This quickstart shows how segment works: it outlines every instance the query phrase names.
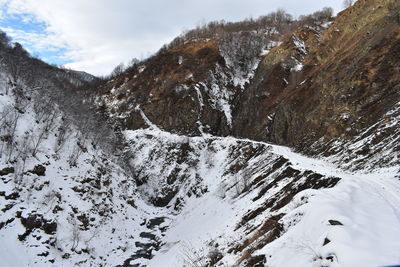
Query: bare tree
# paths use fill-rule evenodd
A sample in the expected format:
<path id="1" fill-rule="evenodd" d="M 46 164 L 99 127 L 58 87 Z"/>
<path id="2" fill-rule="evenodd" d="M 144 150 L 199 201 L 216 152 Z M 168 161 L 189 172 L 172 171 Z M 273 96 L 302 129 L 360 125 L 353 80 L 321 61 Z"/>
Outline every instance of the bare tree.
<path id="1" fill-rule="evenodd" d="M 16 162 L 14 165 L 15 166 L 14 177 L 14 185 L 18 190 L 21 186 L 23 181 L 23 177 L 25 173 L 26 167 L 26 161 L 27 161 L 30 148 L 29 142 L 30 136 L 29 132 L 26 132 L 22 138 L 23 139 L 18 142 L 14 142 L 16 143 L 16 149 L 15 149 L 17 152 L 15 156 Z M 29 192 L 30 188 L 28 185 L 28 190 Z"/>
<path id="2" fill-rule="evenodd" d="M 343 2 L 343 6 L 344 8 L 348 8 L 352 6 L 354 4 L 354 0 L 344 0 Z"/>
<path id="3" fill-rule="evenodd" d="M 121 63 L 117 65 L 111 73 L 110 76 L 113 77 L 117 76 L 121 74 L 122 74 L 125 69 L 125 67 L 123 63 Z"/>
<path id="4" fill-rule="evenodd" d="M 16 165 L 15 163 L 14 166 L 14 186 L 16 190 L 20 189 L 23 179 L 24 171 L 25 173 L 25 168 L 26 158 L 22 161 L 17 161 Z"/>
<path id="5" fill-rule="evenodd" d="M 216 194 L 220 199 L 224 199 L 226 196 L 227 186 L 225 182 L 221 182 L 218 187 L 216 193 Z"/>
<path id="6" fill-rule="evenodd" d="M 48 135 L 51 131 L 55 129 L 56 126 L 55 121 L 58 115 L 58 114 L 55 110 L 51 110 L 48 114 L 46 111 L 42 117 L 41 115 L 41 124 L 35 130 L 32 134 L 31 138 L 32 146 L 32 156 L 35 157 L 39 149 L 40 144 L 44 141 L 43 140 L 47 139 Z"/>
<path id="7" fill-rule="evenodd" d="M 333 16 L 333 9 L 329 7 L 326 7 L 321 10 L 313 13 L 309 15 L 303 15 L 299 17 L 298 23 L 303 26 L 309 26 L 307 27 L 317 28 L 322 26 L 326 23 L 332 20 Z"/>
<path id="8" fill-rule="evenodd" d="M 202 267 L 207 266 L 207 257 L 206 252 L 202 249 L 197 249 L 191 244 L 186 242 L 182 242 L 184 243 L 181 243 L 181 251 L 183 258 L 184 263 L 185 265 L 183 266 L 194 267 Z"/>
<path id="9" fill-rule="evenodd" d="M 32 133 L 31 138 L 32 147 L 31 154 L 34 157 L 36 157 L 38 150 L 39 152 L 39 147 L 42 142 L 45 138 L 47 133 L 43 128 L 41 130 L 40 128 L 36 130 Z"/>
<path id="10" fill-rule="evenodd" d="M 69 156 L 68 161 L 71 167 L 76 167 L 77 165 L 77 161 L 80 156 L 81 155 L 83 151 L 82 150 L 79 146 L 75 146 L 74 150 L 73 150 Z"/>
<path id="11" fill-rule="evenodd" d="M 9 143 L 13 142 L 12 137 L 11 128 L 13 124 L 12 120 L 14 119 L 15 114 L 15 110 L 11 105 L 8 105 L 4 106 L 0 114 L 0 139 L 1 143 L 0 152 L 0 158 L 2 157 L 3 151 L 5 154 L 7 149 L 11 144 Z"/>
<path id="12" fill-rule="evenodd" d="M 10 114 L 10 115 L 7 119 L 4 125 L 5 127 L 3 128 L 4 132 L 3 139 L 6 143 L 6 147 L 8 151 L 8 154 L 7 161 L 10 161 L 12 157 L 14 151 L 16 140 L 16 130 L 19 119 L 21 114 L 14 109 Z"/>
<path id="13" fill-rule="evenodd" d="M 10 39 L 4 32 L 0 30 L 0 44 L 4 46 L 8 47 L 10 43 Z"/>
<path id="14" fill-rule="evenodd" d="M 251 173 L 248 169 L 244 169 L 240 172 L 235 174 L 234 176 L 234 180 L 235 196 L 238 196 L 243 193 L 248 191 L 250 189 L 251 183 Z"/>
<path id="15" fill-rule="evenodd" d="M 75 217 L 71 217 L 68 219 L 72 227 L 71 240 L 72 241 L 71 250 L 74 251 L 77 247 L 79 245 L 80 239 L 80 231 L 78 223 Z"/>
<path id="16" fill-rule="evenodd" d="M 224 57 L 227 62 L 227 65 L 231 67 L 232 69 L 241 71 L 242 72 L 248 72 L 254 66 L 257 59 L 266 43 L 266 40 L 260 35 L 250 32 L 241 32 L 239 33 L 226 33 L 224 37 L 220 40 L 219 44 L 219 48 L 221 53 Z"/>
<path id="17" fill-rule="evenodd" d="M 70 134 L 70 121 L 64 119 L 63 123 L 58 129 L 57 140 L 56 138 L 55 152 L 57 153 L 62 149 L 66 142 Z"/>

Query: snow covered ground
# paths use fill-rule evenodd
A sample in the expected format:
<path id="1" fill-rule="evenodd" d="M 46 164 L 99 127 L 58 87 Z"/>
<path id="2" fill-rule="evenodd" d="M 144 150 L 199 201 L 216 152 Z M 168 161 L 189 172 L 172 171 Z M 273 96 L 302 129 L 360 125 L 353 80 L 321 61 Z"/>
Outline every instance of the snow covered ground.
<path id="1" fill-rule="evenodd" d="M 55 105 L 54 110 L 49 107 L 41 118 L 35 108 L 38 104 L 32 95 L 26 95 L 17 101 L 15 87 L 10 88 L 7 92 L 7 75 L 0 72 L 0 123 L 2 127 L 0 133 L 0 171 L 4 172 L 0 177 L 0 266 L 8 267 L 13 266 L 113 266 L 121 263 L 133 253 L 130 249 L 135 243 L 131 240 L 139 241 L 146 238 L 140 238 L 140 232 L 146 232 L 147 227 L 141 223 L 153 214 L 156 208 L 149 206 L 137 197 L 135 181 L 127 179 L 127 173 L 116 163 L 117 159 L 93 144 L 92 140 L 79 130 L 72 124 L 66 125 L 65 115 Z M 31 91 L 22 84 L 17 84 L 26 92 Z M 12 133 L 12 142 L 4 138 Z M 52 105 L 44 103 L 44 107 Z M 55 116 L 47 117 L 47 113 Z M 41 99 L 46 100 L 43 94 Z"/>
<path id="2" fill-rule="evenodd" d="M 61 113 L 56 116 L 39 143 L 38 134 L 48 126 L 45 120 L 37 120 L 38 114 L 33 102 L 27 98 L 20 113 L 13 91 L 5 92 L 7 77 L 0 73 L 0 113 L 18 116 L 15 126 L 15 146 L 10 154 L 10 144 L 1 143 L 0 170 L 12 166 L 16 167 L 13 173 L 2 175 L 0 181 L 0 236 L 2 243 L 0 247 L 0 266 L 110 266 L 135 264 L 158 267 L 179 266 L 201 266 L 217 259 L 215 266 L 246 266 L 248 257 L 265 256 L 262 260 L 269 267 L 293 266 L 372 267 L 400 263 L 400 181 L 396 174 L 398 166 L 393 150 L 395 137 L 391 136 L 383 140 L 379 152 L 370 158 L 349 157 L 345 164 L 339 165 L 343 155 L 337 153 L 329 158 L 308 158 L 285 147 L 229 137 L 216 137 L 208 135 L 191 137 L 167 133 L 148 121 L 149 128 L 124 133 L 133 156 L 130 162 L 136 174 L 132 178 L 116 163 L 116 159 L 97 147 L 74 126 L 67 129 L 67 138 L 61 148 L 59 143 L 63 121 Z M 387 115 L 393 119 L 384 119 L 376 128 L 382 130 L 396 126 L 399 110 Z M 273 231 L 263 229 L 272 218 L 278 218 L 275 224 L 278 234 L 266 242 Z M 375 164 L 380 155 L 391 159 Z M 364 144 L 368 139 L 354 140 L 354 145 L 358 150 L 357 142 Z M 44 173 L 34 171 L 38 165 L 45 167 Z M 357 163 L 357 171 L 350 169 L 352 162 Z M 31 152 L 38 143 L 36 154 Z M 12 117 L 2 116 L 2 121 Z"/>
<path id="3" fill-rule="evenodd" d="M 380 266 L 400 263 L 400 242 L 398 238 L 400 231 L 400 181 L 395 176 L 398 167 L 377 169 L 372 172 L 349 172 L 339 168 L 327 160 L 310 158 L 298 154 L 285 147 L 231 138 L 220 138 L 208 137 L 213 142 L 219 144 L 219 150 L 211 160 L 215 163 L 215 169 L 204 168 L 201 172 L 202 180 L 210 190 L 198 198 L 189 198 L 180 213 L 170 218 L 167 231 L 162 240 L 163 246 L 147 266 L 193 266 L 204 263 L 209 254 L 216 250 L 222 253 L 223 259 L 216 265 L 225 266 L 238 266 L 238 255 L 225 253 L 233 243 L 246 238 L 246 231 L 236 229 L 242 215 L 259 204 L 252 200 L 257 194 L 257 188 L 237 198 L 233 188 L 221 194 L 221 183 L 226 185 L 233 181 L 233 176 L 224 175 L 223 169 L 227 170 L 228 162 L 232 159 L 226 149 L 245 143 L 267 147 L 261 158 L 253 158 L 253 166 L 263 160 L 268 153 L 270 157 L 282 156 L 290 161 L 293 167 L 299 170 L 311 170 L 322 175 L 342 178 L 336 187 L 318 190 L 308 189 L 297 194 L 289 204 L 274 212 L 267 211 L 256 219 L 261 221 L 271 215 L 282 213 L 287 214 L 281 219 L 284 229 L 280 237 L 254 253 L 254 255 L 266 255 L 266 266 Z M 143 130 L 148 135 L 158 136 L 164 140 L 184 138 L 157 130 Z M 200 138 L 193 138 L 191 143 L 206 142 Z M 132 137 L 139 132 L 138 131 L 128 133 Z M 252 179 L 259 174 L 252 172 Z"/>
<path id="4" fill-rule="evenodd" d="M 342 178 L 341 182 L 335 187 L 330 189 L 302 191 L 297 197 L 304 195 L 311 195 L 307 203 L 290 211 L 283 218 L 284 222 L 289 222 L 298 214 L 302 214 L 301 219 L 295 226 L 288 228 L 286 233 L 281 237 L 256 253 L 269 255 L 267 259 L 268 266 L 352 266 L 369 267 L 400 264 L 400 242 L 398 238 L 400 234 L 400 183 L 398 178 L 394 178 L 395 168 L 368 174 L 343 174 L 334 169 L 326 170 L 330 172 L 335 172 L 337 176 Z M 337 221 L 344 225 L 331 225 L 330 220 Z"/>

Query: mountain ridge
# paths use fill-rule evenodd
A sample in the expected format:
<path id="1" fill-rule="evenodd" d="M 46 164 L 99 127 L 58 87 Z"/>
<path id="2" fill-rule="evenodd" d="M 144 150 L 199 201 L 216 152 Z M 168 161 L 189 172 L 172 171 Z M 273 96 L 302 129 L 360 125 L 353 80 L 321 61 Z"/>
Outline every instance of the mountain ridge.
<path id="1" fill-rule="evenodd" d="M 360 2 L 340 13 L 327 29 L 317 31 L 309 26 L 302 26 L 289 35 L 279 46 L 270 50 L 267 55 L 262 56 L 262 61 L 257 71 L 247 70 L 250 76 L 254 75 L 251 82 L 242 77 L 249 88 L 242 92 L 240 88 L 235 88 L 235 75 L 224 65 L 224 61 L 215 57 L 205 64 L 192 67 L 196 71 L 204 71 L 197 75 L 189 72 L 186 76 L 194 75 L 196 81 L 185 81 L 181 83 L 189 92 L 183 95 L 175 94 L 173 90 L 180 84 L 172 78 L 160 78 L 165 85 L 166 96 L 154 98 L 157 93 L 153 93 L 148 97 L 143 96 L 142 108 L 149 107 L 145 112 L 152 121 L 166 129 L 183 133 L 199 134 L 197 122 L 210 126 L 209 132 L 218 135 L 231 135 L 272 142 L 296 147 L 301 151 L 323 136 L 328 140 L 344 135 L 355 135 L 346 131 L 350 126 L 355 132 L 365 128 L 390 109 L 398 99 L 397 89 L 398 83 L 395 58 L 398 50 L 398 21 L 391 19 L 397 11 L 395 2 L 387 1 L 376 2 L 372 1 Z M 201 92 L 205 115 L 197 121 L 195 114 L 203 113 L 198 107 L 201 103 L 188 105 L 191 101 L 198 102 L 194 91 Z M 132 118 L 127 117 L 128 121 L 124 127 L 134 129 L 145 125 L 136 125 L 140 119 L 139 114 L 131 114 Z M 359 62 L 349 75 L 349 71 L 342 69 L 330 69 L 335 66 L 349 65 L 351 61 Z M 303 51 L 294 45 L 293 40 L 298 34 L 305 46 Z M 377 73 L 373 76 L 366 76 L 365 70 L 381 67 L 383 73 Z M 384 97 L 385 103 L 379 104 L 379 88 L 386 88 L 384 92 L 392 97 Z M 191 116 L 186 118 L 173 115 L 174 110 L 171 106 L 183 108 L 182 116 Z M 123 85 L 130 89 L 121 89 L 120 101 L 124 99 L 125 90 L 136 90 L 134 85 Z M 219 102 L 213 100 L 213 86 L 219 93 Z M 209 53 L 219 54 L 210 40 Z M 345 119 L 339 119 L 349 109 L 353 116 Z M 302 69 L 297 71 L 289 70 L 295 66 L 300 64 L 304 59 Z M 165 69 L 165 73 L 174 77 L 171 65 Z M 184 95 L 188 98 L 181 107 L 178 100 Z M 266 122 L 266 118 L 277 116 L 276 122 Z M 374 59 L 383 53 L 389 56 L 385 59 Z M 313 133 L 304 133 L 301 128 L 313 129 Z M 356 49 L 349 50 L 348 39 Z M 376 49 L 385 49 L 374 54 L 372 47 Z M 233 120 L 233 128 L 229 128 L 229 120 Z M 154 60 L 163 65 L 155 55 Z M 374 19 L 366 23 L 366 17 Z M 164 57 L 164 49 L 158 57 Z M 245 121 L 250 117 L 256 117 L 251 121 Z M 128 79 L 136 76 L 123 75 Z M 339 99 L 343 94 L 350 97 Z M 180 63 L 177 54 L 175 63 Z M 326 121 L 320 121 L 321 114 Z M 348 23 L 350 15 L 353 21 Z M 204 61 L 208 57 L 200 56 Z M 184 52 L 179 56 L 185 58 Z M 119 91 L 118 85 L 113 89 Z M 171 51 L 179 49 L 175 46 Z M 339 80 L 335 75 L 341 75 Z M 172 100 L 179 104 L 170 103 Z M 112 99 L 113 95 L 106 95 Z"/>
<path id="2" fill-rule="evenodd" d="M 4 243 L 0 251 L 3 266 L 277 266 L 368 266 L 372 267 L 398 263 L 400 224 L 400 186 L 397 151 L 400 132 L 399 79 L 400 26 L 397 17 L 400 3 L 392 0 L 360 0 L 333 19 L 328 8 L 296 20 L 281 10 L 258 19 L 235 23 L 213 23 L 180 36 L 149 59 L 135 63 L 125 70 L 117 69 L 108 79 L 98 79 L 84 73 L 53 67 L 33 58 L 19 45 L 0 39 L 0 235 Z"/>

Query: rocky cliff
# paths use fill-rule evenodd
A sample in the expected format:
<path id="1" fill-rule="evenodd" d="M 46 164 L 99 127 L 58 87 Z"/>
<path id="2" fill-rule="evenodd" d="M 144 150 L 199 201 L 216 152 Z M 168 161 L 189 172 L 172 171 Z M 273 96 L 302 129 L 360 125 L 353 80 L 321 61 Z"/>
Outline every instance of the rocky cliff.
<path id="1" fill-rule="evenodd" d="M 197 135 L 202 132 L 223 136 L 229 135 L 291 146 L 308 153 L 314 153 L 307 147 L 322 138 L 327 142 L 335 138 L 351 138 L 373 124 L 384 114 L 393 108 L 399 99 L 399 76 L 398 62 L 400 47 L 398 13 L 400 4 L 396 1 L 358 1 L 354 6 L 341 12 L 333 21 L 318 26 L 312 25 L 291 26 L 293 30 L 282 34 L 277 33 L 264 44 L 264 53 L 256 58 L 255 64 L 239 74 L 229 65 L 229 56 L 223 53 L 218 38 L 189 42 L 162 51 L 136 68 L 109 81 L 103 85 L 105 105 L 114 111 L 122 108 L 124 116 L 123 126 L 128 129 L 137 129 L 146 125 L 141 116 L 141 111 L 155 124 L 163 129 L 183 134 Z"/>
<path id="2" fill-rule="evenodd" d="M 400 67 L 399 63 L 400 41 L 399 2 L 395 0 L 361 0 L 332 18 L 328 10 L 294 20 L 282 11 L 251 21 L 224 24 L 210 23 L 207 27 L 188 32 L 160 50 L 157 54 L 103 80 L 84 73 L 56 68 L 31 57 L 20 45 L 0 42 L 0 229 L 2 266 L 211 266 L 380 266 L 398 263 L 400 224 L 400 185 L 398 175 L 399 160 L 396 156 L 400 132 Z"/>

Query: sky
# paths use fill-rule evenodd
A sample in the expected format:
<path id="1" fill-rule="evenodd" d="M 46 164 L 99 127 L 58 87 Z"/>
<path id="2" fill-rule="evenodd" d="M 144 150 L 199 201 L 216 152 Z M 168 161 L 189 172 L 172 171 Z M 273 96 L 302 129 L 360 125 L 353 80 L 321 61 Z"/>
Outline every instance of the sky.
<path id="1" fill-rule="evenodd" d="M 20 42 L 31 54 L 40 58 L 47 62 L 90 73 L 96 75 L 105 75 L 110 73 L 120 62 L 127 63 L 133 58 L 143 59 L 153 54 L 164 44 L 168 43 L 185 30 L 193 28 L 202 23 L 215 20 L 238 21 L 251 17 L 255 18 L 264 15 L 282 8 L 296 17 L 304 14 L 308 14 L 327 6 L 333 8 L 336 13 L 342 9 L 342 0 L 196 0 L 44 0 L 0 0 L 0 29 L 12 37 L 13 41 Z"/>

